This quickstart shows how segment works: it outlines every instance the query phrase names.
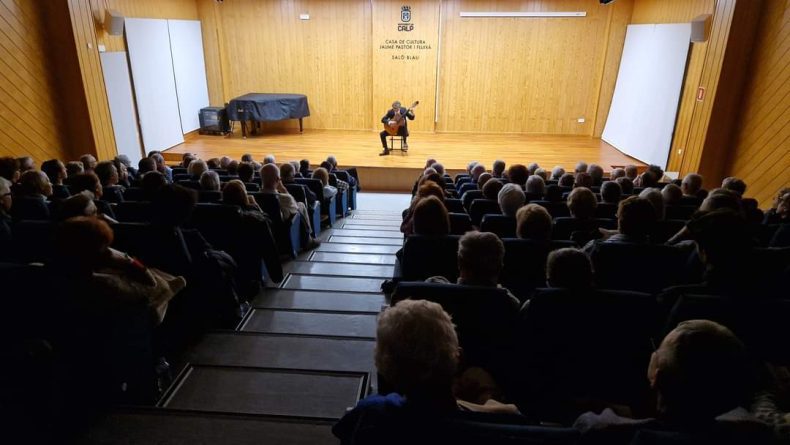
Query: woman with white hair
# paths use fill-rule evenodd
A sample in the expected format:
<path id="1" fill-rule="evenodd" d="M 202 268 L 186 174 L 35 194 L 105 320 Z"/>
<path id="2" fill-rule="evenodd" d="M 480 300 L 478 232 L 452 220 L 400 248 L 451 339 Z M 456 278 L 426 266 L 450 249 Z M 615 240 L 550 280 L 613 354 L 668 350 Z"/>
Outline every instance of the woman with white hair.
<path id="1" fill-rule="evenodd" d="M 187 168 L 187 173 L 195 179 L 199 179 L 204 172 L 208 170 L 208 166 L 206 162 L 200 159 L 198 159 L 190 162 L 189 166 Z"/>
<path id="2" fill-rule="evenodd" d="M 503 186 L 498 195 L 498 202 L 503 215 L 515 217 L 516 213 L 520 207 L 524 205 L 525 201 L 525 195 L 520 186 L 510 183 Z"/>
<path id="3" fill-rule="evenodd" d="M 220 191 L 221 185 L 219 175 L 215 171 L 211 170 L 207 170 L 202 173 L 199 180 L 200 185 L 200 189 L 206 191 Z"/>

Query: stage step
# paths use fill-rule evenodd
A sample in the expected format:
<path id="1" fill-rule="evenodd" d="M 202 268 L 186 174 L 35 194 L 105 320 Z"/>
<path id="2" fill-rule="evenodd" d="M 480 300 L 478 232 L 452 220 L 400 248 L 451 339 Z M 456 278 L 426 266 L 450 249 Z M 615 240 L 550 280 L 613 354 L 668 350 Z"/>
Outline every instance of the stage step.
<path id="1" fill-rule="evenodd" d="M 205 335 L 186 357 L 187 361 L 192 364 L 292 369 L 370 372 L 373 368 L 372 360 L 375 343 L 368 339 L 337 338 L 234 332 L 216 332 Z"/>
<path id="2" fill-rule="evenodd" d="M 294 274 L 290 274 L 282 283 L 281 288 L 285 289 L 306 290 L 354 292 L 373 293 L 380 292 L 380 287 L 383 280 L 370 278 L 332 277 Z"/>
<path id="3" fill-rule="evenodd" d="M 382 238 L 390 238 L 403 239 L 403 234 L 398 230 L 361 230 L 342 228 L 338 228 L 334 229 L 331 229 L 332 235 L 350 237 L 359 237 Z"/>
<path id="4" fill-rule="evenodd" d="M 251 332 L 293 334 L 327 336 L 368 338 L 375 339 L 376 323 L 376 314 L 357 314 L 277 310 L 261 309 L 252 309 L 240 326 L 239 331 Z"/>
<path id="5" fill-rule="evenodd" d="M 372 264 L 393 265 L 396 263 L 396 259 L 395 255 L 365 254 L 354 254 L 327 252 L 313 252 L 308 261 L 337 263 L 342 264 Z"/>
<path id="6" fill-rule="evenodd" d="M 262 444 L 299 445 L 311 444 L 320 445 L 336 445 L 338 440 L 331 433 L 333 421 L 327 421 L 240 415 L 201 413 L 155 408 L 117 410 L 104 417 L 82 438 L 74 443 L 85 445 L 94 445 L 115 443 L 173 445 L 214 444 L 258 445 Z"/>
<path id="7" fill-rule="evenodd" d="M 353 253 L 370 254 L 389 254 L 393 255 L 402 247 L 399 245 L 373 245 L 351 244 L 347 244 L 331 243 L 327 242 L 318 247 L 315 251 L 318 252 Z"/>
<path id="8" fill-rule="evenodd" d="M 348 407 L 353 407 L 366 390 L 368 374 L 359 372 L 345 372 L 311 371 L 200 365 L 189 365 L 179 377 L 169 393 L 164 396 L 159 407 L 194 411 L 311 418 L 326 420 L 335 420 L 341 418 Z"/>
<path id="9" fill-rule="evenodd" d="M 402 238 L 394 239 L 396 238 L 374 238 L 359 236 L 339 236 L 333 235 L 329 237 L 329 242 L 333 243 L 356 244 L 383 245 L 402 246 L 403 242 Z"/>
<path id="10" fill-rule="evenodd" d="M 388 227 L 393 227 L 399 230 L 401 224 L 401 220 L 391 220 L 393 221 L 375 219 L 377 220 L 371 220 L 348 218 L 346 218 L 342 221 L 344 226 L 365 226 Z"/>
<path id="11" fill-rule="evenodd" d="M 394 267 L 390 265 L 356 264 L 344 264 L 310 261 L 293 261 L 284 266 L 285 273 L 292 273 L 304 275 L 323 275 L 337 277 L 358 277 L 387 279 L 392 277 Z"/>
<path id="12" fill-rule="evenodd" d="M 252 306 L 257 308 L 272 309 L 311 310 L 347 312 L 379 313 L 385 297 L 379 293 L 359 293 L 327 292 L 281 289 L 264 289 L 252 302 Z"/>

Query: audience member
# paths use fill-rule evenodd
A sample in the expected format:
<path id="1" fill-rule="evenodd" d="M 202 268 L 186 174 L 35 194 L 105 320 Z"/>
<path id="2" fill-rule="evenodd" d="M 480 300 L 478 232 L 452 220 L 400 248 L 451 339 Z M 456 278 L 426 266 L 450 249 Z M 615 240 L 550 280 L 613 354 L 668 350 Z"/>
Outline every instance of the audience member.
<path id="1" fill-rule="evenodd" d="M 253 155 L 249 153 L 246 153 L 242 155 L 241 160 L 242 163 L 248 163 L 252 164 L 254 161 Z"/>
<path id="2" fill-rule="evenodd" d="M 265 156 L 264 155 L 263 162 L 265 164 L 276 164 L 276 162 L 275 158 L 273 154 L 269 154 Z"/>
<path id="3" fill-rule="evenodd" d="M 588 164 L 586 162 L 580 161 L 576 164 L 574 171 L 574 176 L 578 174 L 579 173 L 586 173 L 588 168 Z"/>
<path id="4" fill-rule="evenodd" d="M 631 180 L 632 182 L 635 181 L 638 175 L 638 170 L 636 166 L 631 164 L 624 166 L 625 176 L 625 177 Z"/>
<path id="5" fill-rule="evenodd" d="M 137 179 L 137 169 L 131 165 L 131 161 L 128 156 L 123 154 L 119 154 L 113 159 L 124 165 L 129 175 L 133 179 Z"/>
<path id="6" fill-rule="evenodd" d="M 482 189 L 486 182 L 493 178 L 493 177 L 490 173 L 486 172 L 483 172 L 479 177 L 477 181 L 478 190 L 482 190 Z"/>
<path id="7" fill-rule="evenodd" d="M 743 197 L 745 193 L 747 187 L 745 182 L 739 178 L 733 177 L 726 177 L 722 182 L 721 188 L 737 193 L 739 197 Z"/>
<path id="8" fill-rule="evenodd" d="M 187 168 L 187 174 L 189 174 L 193 180 L 199 180 L 204 172 L 210 169 L 205 161 L 198 159 L 190 162 Z"/>
<path id="9" fill-rule="evenodd" d="M 493 179 L 486 182 L 482 188 L 483 198 L 496 201 L 498 200 L 498 195 L 504 185 L 502 181 L 497 179 Z"/>
<path id="10" fill-rule="evenodd" d="M 558 183 L 559 187 L 571 188 L 574 186 L 575 176 L 571 173 L 565 173 L 559 178 Z"/>
<path id="11" fill-rule="evenodd" d="M 590 189 L 583 187 L 577 187 L 572 190 L 568 196 L 567 204 L 571 217 L 581 220 L 590 220 L 594 218 L 597 205 L 597 199 Z"/>
<path id="12" fill-rule="evenodd" d="M 118 185 L 128 189 L 131 185 L 129 180 L 130 176 L 129 175 L 129 171 L 127 167 L 117 156 L 112 162 L 115 167 L 118 174 Z"/>
<path id="13" fill-rule="evenodd" d="M 654 164 L 650 164 L 647 168 L 647 171 L 650 171 L 653 175 L 655 179 L 656 185 L 664 180 L 664 173 L 663 169 L 659 166 Z"/>
<path id="14" fill-rule="evenodd" d="M 147 173 L 153 171 L 157 171 L 156 163 L 153 159 L 149 158 L 142 158 L 138 163 L 138 179 Z"/>
<path id="15" fill-rule="evenodd" d="M 243 162 L 238 165 L 237 174 L 242 183 L 252 183 L 254 178 L 254 169 L 251 163 Z M 286 163 L 282 165 L 291 165 Z"/>
<path id="16" fill-rule="evenodd" d="M 573 187 L 576 188 L 580 187 L 589 188 L 593 187 L 593 179 L 588 173 L 584 172 L 580 172 L 575 175 Z"/>
<path id="17" fill-rule="evenodd" d="M 232 160 L 227 164 L 225 168 L 228 175 L 231 176 L 237 176 L 239 164 L 238 161 Z"/>
<path id="18" fill-rule="evenodd" d="M 633 182 L 630 178 L 626 177 L 620 177 L 615 180 L 620 186 L 622 191 L 622 195 L 627 196 L 633 194 L 634 186 Z"/>
<path id="19" fill-rule="evenodd" d="M 118 203 L 124 201 L 123 192 L 124 192 L 124 188 L 118 185 L 119 179 L 118 172 L 114 164 L 110 161 L 102 161 L 96 165 L 94 172 L 99 179 L 102 187 L 102 199 L 109 202 Z"/>
<path id="20" fill-rule="evenodd" d="M 206 191 L 221 191 L 221 184 L 219 176 L 216 171 L 210 170 L 206 170 L 200 175 L 199 179 L 200 189 Z"/>
<path id="21" fill-rule="evenodd" d="M 328 200 L 337 195 L 338 189 L 330 185 L 329 184 L 329 175 L 327 169 L 320 167 L 314 171 L 311 178 L 320 180 L 323 186 L 323 190 L 324 198 Z"/>
<path id="22" fill-rule="evenodd" d="M 678 185 L 672 184 L 667 184 L 661 191 L 663 199 L 665 205 L 676 205 L 680 204 L 681 199 L 683 195 L 682 189 Z"/>
<path id="23" fill-rule="evenodd" d="M 604 171 L 602 167 L 596 164 L 590 164 L 588 167 L 587 172 L 592 179 L 592 186 L 599 186 L 602 184 L 603 180 Z"/>
<path id="24" fill-rule="evenodd" d="M 524 165 L 516 164 L 511 166 L 508 170 L 507 176 L 510 183 L 515 184 L 523 188 L 529 175 L 528 169 Z"/>
<path id="25" fill-rule="evenodd" d="M 486 172 L 486 169 L 484 165 L 480 164 L 477 164 L 472 168 L 471 173 L 471 178 L 473 183 L 477 183 L 478 180 L 480 176 L 481 175 Z"/>
<path id="26" fill-rule="evenodd" d="M 18 157 L 18 162 L 20 174 L 30 170 L 35 170 L 35 162 L 32 157 L 28 156 L 24 156 L 19 158 Z"/>
<path id="27" fill-rule="evenodd" d="M 622 195 L 622 191 L 621 187 L 619 183 L 615 181 L 607 181 L 602 183 L 601 190 L 602 203 L 616 204 L 620 202 Z"/>
<path id="28" fill-rule="evenodd" d="M 681 188 L 684 196 L 694 197 L 698 197 L 703 184 L 703 178 L 701 175 L 694 173 L 690 173 L 685 176 L 682 181 Z"/>
<path id="29" fill-rule="evenodd" d="M 301 177 L 308 178 L 310 175 L 310 165 L 309 160 L 305 159 L 301 159 L 299 163 L 299 173 L 303 176 Z"/>
<path id="30" fill-rule="evenodd" d="M 545 194 L 545 200 L 551 202 L 561 202 L 563 199 L 563 192 L 562 188 L 558 185 L 551 184 L 546 187 Z"/>
<path id="31" fill-rule="evenodd" d="M 551 288 L 565 288 L 575 290 L 582 290 L 591 288 L 593 283 L 593 275 L 592 266 L 589 257 L 579 250 L 574 248 L 562 248 L 550 252 L 547 259 L 546 268 L 546 276 L 547 286 Z"/>
<path id="32" fill-rule="evenodd" d="M 527 165 L 527 169 L 530 176 L 535 174 L 535 170 L 536 172 L 538 168 L 540 168 L 538 163 L 537 163 L 534 162 Z"/>
<path id="33" fill-rule="evenodd" d="M 16 195 L 22 197 L 28 197 L 46 199 L 52 195 L 52 186 L 46 174 L 42 172 L 34 170 L 26 170 L 20 177 L 17 186 L 14 190 Z"/>
<path id="34" fill-rule="evenodd" d="M 566 174 L 565 169 L 560 166 L 556 166 L 552 169 L 551 176 L 551 180 L 554 180 L 559 181 L 560 178 L 564 175 Z"/>
<path id="35" fill-rule="evenodd" d="M 167 181 L 163 174 L 155 170 L 145 173 L 140 180 L 140 186 L 142 190 L 143 197 L 145 201 L 152 201 L 163 187 L 167 185 Z"/>
<path id="36" fill-rule="evenodd" d="M 652 170 L 646 170 L 635 179 L 634 183 L 635 187 L 648 188 L 653 188 L 658 186 L 658 180 Z"/>
<path id="37" fill-rule="evenodd" d="M 538 176 L 539 177 L 545 181 L 548 180 L 548 173 L 545 169 L 541 168 L 537 168 L 539 169 L 536 169 L 534 175 Z"/>
<path id="38" fill-rule="evenodd" d="M 302 245 L 307 250 L 311 250 L 319 246 L 321 242 L 311 237 L 309 223 L 310 219 L 304 204 L 300 202 L 299 203 L 290 195 L 280 179 L 280 171 L 276 164 L 268 163 L 261 168 L 261 189 L 262 193 L 276 195 L 280 204 L 281 218 L 285 221 L 289 221 L 298 213 L 301 217 L 301 233 Z"/>
<path id="39" fill-rule="evenodd" d="M 443 164 L 442 164 L 438 162 L 434 162 L 430 167 L 434 169 L 437 173 L 443 176 L 446 174 L 445 168 L 444 168 Z"/>
<path id="40" fill-rule="evenodd" d="M 626 176 L 625 171 L 623 168 L 618 167 L 613 169 L 610 174 L 610 180 L 613 181 L 621 177 L 625 177 Z"/>
<path id="41" fill-rule="evenodd" d="M 619 437 L 619 443 L 629 443 L 627 433 L 635 434 L 638 429 L 665 430 L 687 433 L 706 443 L 757 443 L 755 432 L 765 431 L 766 427 L 739 407 L 745 398 L 750 386 L 751 374 L 747 353 L 742 342 L 726 327 L 708 320 L 690 320 L 682 322 L 666 336 L 652 356 L 648 368 L 648 378 L 651 386 L 656 393 L 657 418 L 633 419 L 620 416 L 607 407 L 601 414 L 585 413 L 576 420 L 574 427 L 582 431 L 583 439 L 605 444 Z M 707 434 L 711 439 L 704 439 Z"/>
<path id="42" fill-rule="evenodd" d="M 400 227 L 401 232 L 406 236 L 414 234 L 413 219 L 417 204 L 423 199 L 433 195 L 443 203 L 444 197 L 444 191 L 438 184 L 433 181 L 426 181 L 420 185 L 415 196 L 412 200 Z"/>
<path id="43" fill-rule="evenodd" d="M 15 158 L 7 156 L 0 158 L 0 183 L 4 184 L 9 190 L 12 188 L 13 184 L 17 182 L 19 178 L 18 162 Z"/>
<path id="44" fill-rule="evenodd" d="M 231 158 L 227 156 L 222 156 L 219 160 L 219 167 L 222 169 L 227 169 L 227 167 L 230 163 L 231 162 Z M 264 162 L 266 162 L 266 158 L 264 158 Z"/>
<path id="45" fill-rule="evenodd" d="M 509 183 L 504 185 L 498 194 L 497 200 L 503 215 L 508 216 L 515 217 L 516 213 L 520 207 L 524 205 L 525 201 L 525 194 L 519 185 L 513 183 Z"/>
<path id="46" fill-rule="evenodd" d="M 661 191 L 657 188 L 645 188 L 639 195 L 639 197 L 648 200 L 654 208 L 657 216 L 658 220 L 665 220 L 665 205 L 663 197 Z"/>
<path id="47" fill-rule="evenodd" d="M 447 235 L 450 233 L 450 226 L 449 215 L 443 202 L 435 196 L 428 196 L 419 200 L 414 209 L 414 213 L 412 218 L 413 230 L 413 234 L 434 236 Z"/>
<path id="48" fill-rule="evenodd" d="M 764 224 L 782 224 L 790 222 L 790 187 L 783 187 L 777 194 L 774 199 L 772 208 L 765 213 Z"/>
<path id="49" fill-rule="evenodd" d="M 57 216 L 59 221 L 64 221 L 74 217 L 95 217 L 99 216 L 97 207 L 94 203 L 94 198 L 92 193 L 84 190 L 83 192 L 73 195 L 63 201 L 58 211 Z"/>
<path id="50" fill-rule="evenodd" d="M 493 177 L 498 179 L 502 178 L 505 172 L 506 165 L 505 161 L 501 160 L 495 160 L 493 164 L 491 173 Z"/>
<path id="51" fill-rule="evenodd" d="M 80 161 L 83 165 L 84 172 L 92 172 L 95 167 L 97 163 L 96 159 L 93 155 L 89 154 L 85 154 L 80 157 Z"/>
<path id="52" fill-rule="evenodd" d="M 220 169 L 220 162 L 219 158 L 211 158 L 207 160 L 206 159 L 206 163 L 208 167 L 208 168 L 213 170 Z"/>
<path id="53" fill-rule="evenodd" d="M 67 173 L 65 165 L 59 160 L 53 158 L 42 163 L 41 167 L 42 171 L 47 175 L 53 188 L 52 199 L 55 200 L 62 200 L 67 198 L 70 196 L 70 192 L 68 188 L 64 183 L 67 178 Z"/>
<path id="54" fill-rule="evenodd" d="M 222 190 L 222 200 L 224 204 L 239 206 L 243 212 L 263 212 L 253 197 L 248 195 L 245 185 L 240 179 L 234 179 L 229 181 Z"/>
<path id="55" fill-rule="evenodd" d="M 544 179 L 540 176 L 536 174 L 529 177 L 526 182 L 525 188 L 526 192 L 532 200 L 537 199 L 541 199 L 545 192 L 545 184 Z"/>
<path id="56" fill-rule="evenodd" d="M 545 208 L 536 204 L 528 204 L 519 209 L 516 214 L 516 234 L 518 238 L 547 243 L 551 240 L 552 220 L 551 216 Z"/>
<path id="57" fill-rule="evenodd" d="M 188 168 L 191 162 L 198 159 L 198 157 L 190 153 L 186 153 L 182 155 L 182 160 L 179 166 L 183 168 Z"/>

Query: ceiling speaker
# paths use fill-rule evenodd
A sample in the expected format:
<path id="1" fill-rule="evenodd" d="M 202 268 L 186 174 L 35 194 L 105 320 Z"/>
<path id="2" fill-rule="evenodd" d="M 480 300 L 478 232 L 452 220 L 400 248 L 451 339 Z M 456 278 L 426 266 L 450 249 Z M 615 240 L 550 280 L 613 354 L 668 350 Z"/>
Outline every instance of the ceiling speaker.
<path id="1" fill-rule="evenodd" d="M 104 27 L 108 34 L 116 36 L 123 34 L 123 30 L 124 18 L 118 11 L 107 9 L 105 12 Z"/>

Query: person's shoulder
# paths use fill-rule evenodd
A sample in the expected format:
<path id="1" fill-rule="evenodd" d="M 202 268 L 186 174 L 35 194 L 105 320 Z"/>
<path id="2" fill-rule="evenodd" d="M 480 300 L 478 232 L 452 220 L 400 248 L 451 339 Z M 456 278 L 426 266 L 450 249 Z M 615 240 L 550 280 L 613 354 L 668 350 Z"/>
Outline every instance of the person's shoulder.
<path id="1" fill-rule="evenodd" d="M 598 432 L 633 430 L 642 427 L 653 425 L 657 423 L 656 419 L 651 418 L 641 419 L 635 419 L 621 416 L 617 414 L 610 408 L 606 408 L 601 413 L 587 412 L 578 417 L 574 423 L 573 428 L 578 430 L 583 434 L 592 434 Z"/>
<path id="2" fill-rule="evenodd" d="M 377 436 L 376 431 L 387 430 L 389 426 L 398 425 L 397 416 L 403 409 L 406 400 L 396 392 L 386 395 L 375 394 L 359 401 L 356 406 L 345 414 L 332 429 L 333 434 L 340 439 L 342 443 L 349 443 L 353 440 L 361 439 L 354 436 Z M 361 443 L 367 443 L 363 439 Z"/>

